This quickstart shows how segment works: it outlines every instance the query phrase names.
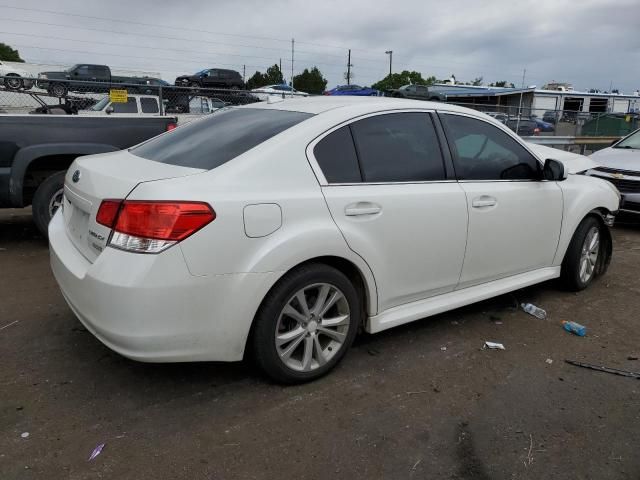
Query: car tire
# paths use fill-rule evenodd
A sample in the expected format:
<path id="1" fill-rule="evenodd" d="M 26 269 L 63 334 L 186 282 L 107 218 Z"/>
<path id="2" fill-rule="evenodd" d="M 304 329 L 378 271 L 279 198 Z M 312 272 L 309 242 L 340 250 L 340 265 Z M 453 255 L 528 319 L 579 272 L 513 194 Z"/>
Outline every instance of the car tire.
<path id="1" fill-rule="evenodd" d="M 193 81 L 188 84 L 189 87 L 194 88 L 202 88 L 202 86 L 199 82 Z"/>
<path id="2" fill-rule="evenodd" d="M 604 227 L 600 221 L 592 216 L 588 216 L 580 223 L 571 240 L 561 267 L 561 281 L 564 287 L 571 291 L 579 291 L 585 289 L 602 272 L 605 261 L 606 250 L 605 245 L 606 238 L 603 234 Z"/>
<path id="3" fill-rule="evenodd" d="M 4 84 L 7 89 L 12 90 L 18 90 L 23 88 L 24 84 L 23 80 L 19 75 L 13 74 L 8 74 L 4 79 Z"/>
<path id="4" fill-rule="evenodd" d="M 50 221 L 57 210 L 62 204 L 62 200 L 65 176 L 65 172 L 63 171 L 54 174 L 45 179 L 38 187 L 33 198 L 32 205 L 32 213 L 35 225 L 41 234 L 47 239 L 48 234 L 48 226 Z"/>
<path id="5" fill-rule="evenodd" d="M 56 83 L 52 85 L 51 85 L 48 91 L 52 95 L 59 98 L 62 98 L 66 96 L 68 91 L 66 85 L 60 83 Z"/>
<path id="6" fill-rule="evenodd" d="M 256 316 L 251 338 L 253 356 L 260 368 L 275 381 L 286 384 L 302 383 L 317 379 L 330 371 L 344 356 L 354 340 L 360 324 L 362 308 L 359 294 L 353 284 L 342 272 L 328 265 L 315 263 L 301 266 L 286 274 L 271 290 L 264 299 Z M 300 302 L 306 302 L 306 309 Z"/>

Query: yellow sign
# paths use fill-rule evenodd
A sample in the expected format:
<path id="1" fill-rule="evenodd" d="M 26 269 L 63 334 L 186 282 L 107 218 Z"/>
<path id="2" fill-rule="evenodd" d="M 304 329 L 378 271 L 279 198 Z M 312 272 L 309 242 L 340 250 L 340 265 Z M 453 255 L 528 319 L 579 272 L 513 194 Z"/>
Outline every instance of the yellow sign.
<path id="1" fill-rule="evenodd" d="M 109 93 L 110 101 L 113 103 L 127 103 L 127 99 L 128 93 L 126 89 L 111 89 Z"/>

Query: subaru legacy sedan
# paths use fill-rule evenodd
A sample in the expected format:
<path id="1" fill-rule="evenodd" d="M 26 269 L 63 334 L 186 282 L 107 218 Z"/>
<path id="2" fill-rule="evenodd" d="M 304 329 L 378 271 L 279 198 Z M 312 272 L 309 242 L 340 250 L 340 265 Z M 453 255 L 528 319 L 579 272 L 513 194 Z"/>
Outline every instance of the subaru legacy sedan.
<path id="1" fill-rule="evenodd" d="M 328 372 L 343 358 L 360 328 L 373 333 L 560 276 L 567 289 L 582 290 L 607 269 L 613 247 L 608 228 L 619 205 L 619 192 L 607 181 L 571 173 L 560 161 L 540 155 L 499 122 L 479 112 L 447 104 L 384 98 L 318 97 L 224 109 L 125 151 L 78 158 L 65 175 L 64 202 L 49 226 L 52 270 L 70 307 L 87 329 L 108 347 L 131 359 L 150 362 L 238 361 L 250 350 L 262 369 L 275 380 L 287 383 L 310 381 Z"/>

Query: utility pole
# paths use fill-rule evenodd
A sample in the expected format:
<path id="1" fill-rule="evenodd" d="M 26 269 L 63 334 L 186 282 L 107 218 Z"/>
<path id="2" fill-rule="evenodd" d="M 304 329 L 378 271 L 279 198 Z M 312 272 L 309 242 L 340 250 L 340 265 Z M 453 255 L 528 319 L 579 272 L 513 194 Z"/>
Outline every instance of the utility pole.
<path id="1" fill-rule="evenodd" d="M 282 58 L 280 58 L 279 61 L 279 67 L 280 73 L 282 76 Z"/>
<path id="2" fill-rule="evenodd" d="M 521 117 L 521 113 L 523 96 L 523 91 L 525 87 L 525 86 L 526 67 L 523 71 L 522 84 L 519 101 L 518 116 L 516 124 L 516 134 L 518 134 L 519 126 Z"/>
<path id="3" fill-rule="evenodd" d="M 294 87 L 293 83 L 294 71 L 294 47 L 295 41 L 292 37 L 291 46 L 291 79 L 290 83 L 293 90 Z"/>
<path id="4" fill-rule="evenodd" d="M 246 65 L 243 64 L 243 83 L 246 83 Z"/>
<path id="5" fill-rule="evenodd" d="M 348 52 L 347 72 L 347 76 L 346 81 L 347 79 L 347 85 L 350 85 L 351 73 L 351 65 L 352 67 L 351 60 L 351 49 L 349 49 Z"/>
<path id="6" fill-rule="evenodd" d="M 391 50 L 389 50 L 384 53 L 388 55 L 389 55 L 389 76 L 393 75 L 392 74 L 392 59 L 393 51 Z"/>

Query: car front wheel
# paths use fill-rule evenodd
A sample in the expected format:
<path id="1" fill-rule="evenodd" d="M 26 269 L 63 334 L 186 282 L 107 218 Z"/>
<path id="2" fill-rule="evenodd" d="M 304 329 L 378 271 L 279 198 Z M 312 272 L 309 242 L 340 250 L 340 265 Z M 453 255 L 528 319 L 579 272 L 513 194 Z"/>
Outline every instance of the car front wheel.
<path id="1" fill-rule="evenodd" d="M 17 75 L 9 75 L 4 78 L 4 83 L 6 87 L 7 88 L 13 90 L 17 90 L 23 87 L 23 80 Z"/>
<path id="2" fill-rule="evenodd" d="M 581 223 L 576 230 L 568 247 L 562 266 L 562 271 L 561 278 L 564 286 L 573 291 L 577 291 L 585 289 L 603 269 L 605 250 L 604 246 L 603 227 L 601 223 L 594 217 L 587 217 Z"/>
<path id="3" fill-rule="evenodd" d="M 34 195 L 32 203 L 32 215 L 37 228 L 45 238 L 48 236 L 48 226 L 56 211 L 61 207 L 63 200 L 65 172 L 61 171 L 50 176 L 39 185 Z"/>
<path id="4" fill-rule="evenodd" d="M 322 264 L 309 264 L 298 268 L 285 275 L 267 295 L 256 317 L 252 340 L 253 352 L 259 366 L 265 373 L 276 381 L 289 384 L 306 382 L 320 377 L 328 372 L 342 359 L 355 337 L 361 316 L 361 306 L 357 290 L 346 276 L 335 268 Z"/>

